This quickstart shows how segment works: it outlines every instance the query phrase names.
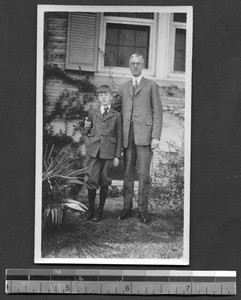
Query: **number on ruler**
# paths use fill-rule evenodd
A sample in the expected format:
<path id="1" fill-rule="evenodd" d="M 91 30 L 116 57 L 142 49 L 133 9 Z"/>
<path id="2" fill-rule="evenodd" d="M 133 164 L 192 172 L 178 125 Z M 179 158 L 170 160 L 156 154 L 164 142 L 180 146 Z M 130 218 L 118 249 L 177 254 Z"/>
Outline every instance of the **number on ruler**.
<path id="1" fill-rule="evenodd" d="M 189 291 L 190 287 L 190 285 L 187 285 L 186 288 L 187 291 Z"/>
<path id="2" fill-rule="evenodd" d="M 128 291 L 130 290 L 130 286 L 128 285 L 126 285 L 125 290 Z"/>
<path id="3" fill-rule="evenodd" d="M 68 283 L 66 286 L 66 291 L 69 291 L 70 289 L 70 285 Z"/>

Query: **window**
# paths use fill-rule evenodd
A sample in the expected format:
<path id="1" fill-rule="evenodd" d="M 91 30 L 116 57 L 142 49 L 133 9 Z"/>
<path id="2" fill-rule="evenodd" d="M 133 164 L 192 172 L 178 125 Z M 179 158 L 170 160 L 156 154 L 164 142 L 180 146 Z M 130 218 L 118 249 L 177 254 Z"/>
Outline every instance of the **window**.
<path id="1" fill-rule="evenodd" d="M 121 24 L 107 23 L 106 28 L 105 57 L 104 66 L 119 67 L 124 67 L 128 68 L 129 64 L 129 58 L 133 53 L 137 53 L 142 54 L 146 63 L 146 68 L 148 68 L 149 41 L 150 27 L 146 26 L 141 26 L 129 25 Z"/>
<path id="2" fill-rule="evenodd" d="M 111 16 L 120 17 L 133 18 L 150 19 L 154 19 L 154 13 L 116 13 L 113 12 L 109 13 L 104 13 L 104 16 Z"/>
<path id="3" fill-rule="evenodd" d="M 185 68 L 186 44 L 186 29 L 182 27 L 186 26 L 186 13 L 174 13 L 173 16 L 173 24 L 175 28 L 175 36 L 174 57 L 174 72 L 185 72 Z"/>
<path id="4" fill-rule="evenodd" d="M 186 35 L 186 31 L 187 30 L 183 29 L 176 28 L 175 37 L 175 42 L 174 61 L 174 72 L 185 72 L 185 49 Z"/>
<path id="5" fill-rule="evenodd" d="M 138 53 L 144 56 L 145 68 L 144 72 L 148 75 L 154 75 L 155 62 L 154 60 L 156 48 L 149 46 L 155 44 L 156 24 L 156 13 L 141 13 L 113 12 L 109 13 L 106 12 L 101 15 L 99 44 L 98 67 L 99 72 L 108 74 L 110 71 L 117 75 L 129 75 L 129 59 L 132 53 Z"/>

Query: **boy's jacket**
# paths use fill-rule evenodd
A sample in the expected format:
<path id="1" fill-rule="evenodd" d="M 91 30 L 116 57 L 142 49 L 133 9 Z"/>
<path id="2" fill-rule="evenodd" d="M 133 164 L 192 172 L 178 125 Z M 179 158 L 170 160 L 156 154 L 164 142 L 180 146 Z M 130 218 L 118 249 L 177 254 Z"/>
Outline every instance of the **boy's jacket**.
<path id="1" fill-rule="evenodd" d="M 122 130 L 121 117 L 120 113 L 116 111 L 112 108 L 110 108 L 106 116 L 104 118 L 103 116 L 99 107 L 93 110 L 88 114 L 88 119 L 91 123 L 91 128 L 89 134 L 85 136 L 86 153 L 90 156 L 95 158 L 100 150 L 100 159 L 114 159 L 114 157 L 121 158 L 122 138 Z"/>

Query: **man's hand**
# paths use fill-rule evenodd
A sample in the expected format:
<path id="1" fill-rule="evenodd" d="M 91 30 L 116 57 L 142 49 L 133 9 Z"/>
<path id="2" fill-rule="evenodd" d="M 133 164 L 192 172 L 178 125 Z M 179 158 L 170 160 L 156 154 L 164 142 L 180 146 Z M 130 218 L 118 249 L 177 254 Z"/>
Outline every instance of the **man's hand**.
<path id="1" fill-rule="evenodd" d="M 117 157 L 115 157 L 113 163 L 114 168 L 115 167 L 119 165 L 119 158 Z"/>
<path id="2" fill-rule="evenodd" d="M 159 146 L 159 139 L 152 139 L 151 142 L 151 148 L 153 152 L 156 148 L 160 147 Z"/>

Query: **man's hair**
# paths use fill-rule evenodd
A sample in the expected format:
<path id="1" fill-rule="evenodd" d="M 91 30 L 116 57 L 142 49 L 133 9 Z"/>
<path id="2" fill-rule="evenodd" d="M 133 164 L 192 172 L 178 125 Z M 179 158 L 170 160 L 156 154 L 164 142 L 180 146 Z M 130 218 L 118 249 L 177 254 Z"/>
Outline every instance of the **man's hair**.
<path id="1" fill-rule="evenodd" d="M 105 92 L 103 93 L 105 93 L 109 92 L 112 96 L 113 92 L 110 86 L 106 85 L 101 85 L 97 90 L 97 94 Z"/>
<path id="2" fill-rule="evenodd" d="M 143 66 L 144 64 L 144 59 L 142 55 L 137 53 L 135 53 L 131 55 L 129 61 L 130 64 L 131 59 L 136 58 L 140 58 L 142 60 Z"/>

